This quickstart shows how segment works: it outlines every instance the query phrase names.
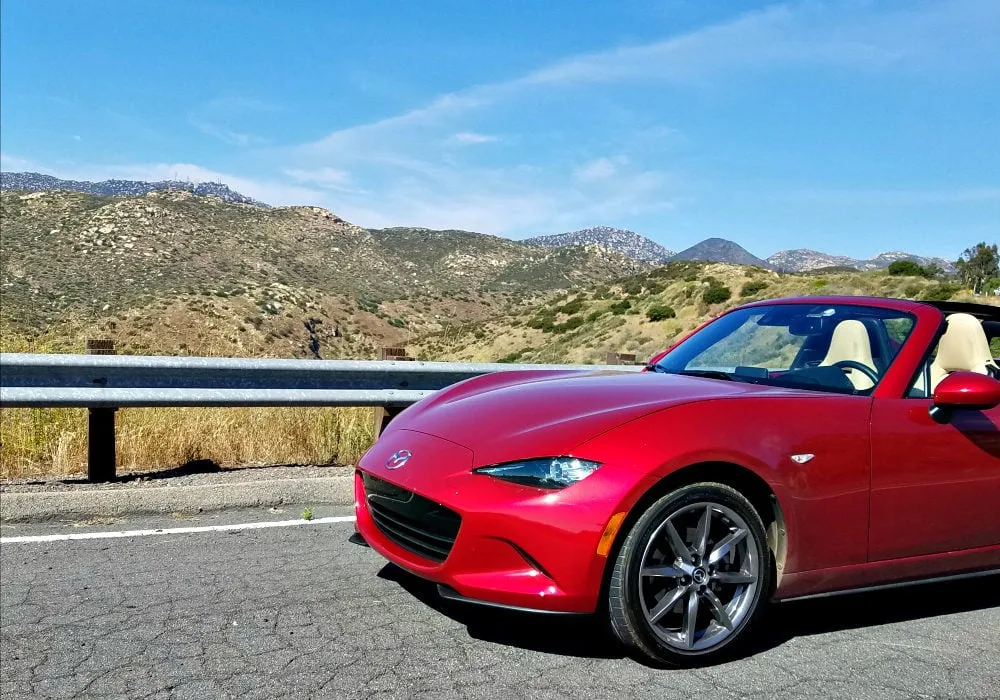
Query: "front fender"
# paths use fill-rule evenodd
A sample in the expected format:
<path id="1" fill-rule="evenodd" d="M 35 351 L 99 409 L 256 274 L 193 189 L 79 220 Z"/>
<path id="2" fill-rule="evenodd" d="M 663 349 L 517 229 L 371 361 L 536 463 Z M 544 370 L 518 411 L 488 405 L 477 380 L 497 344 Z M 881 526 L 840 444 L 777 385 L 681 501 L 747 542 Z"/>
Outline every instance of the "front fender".
<path id="1" fill-rule="evenodd" d="M 632 421 L 580 445 L 573 453 L 577 456 L 637 471 L 642 476 L 619 506 L 629 512 L 643 496 L 660 481 L 683 468 L 706 463 L 725 463 L 745 469 L 763 479 L 774 493 L 785 516 L 788 545 L 785 573 L 867 562 L 868 498 L 870 466 L 869 434 L 870 398 L 805 394 L 801 397 L 767 397 L 714 399 L 672 407 Z M 792 455 L 815 455 L 810 461 L 800 465 L 791 459 Z"/>

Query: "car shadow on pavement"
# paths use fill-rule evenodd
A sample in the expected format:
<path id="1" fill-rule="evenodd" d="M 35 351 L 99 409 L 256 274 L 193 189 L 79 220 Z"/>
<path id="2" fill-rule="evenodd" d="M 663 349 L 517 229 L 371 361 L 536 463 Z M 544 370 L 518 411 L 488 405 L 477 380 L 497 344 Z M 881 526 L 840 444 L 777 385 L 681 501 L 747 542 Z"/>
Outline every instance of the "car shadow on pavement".
<path id="1" fill-rule="evenodd" d="M 884 589 L 874 591 L 786 602 L 775 605 L 768 620 L 749 653 L 754 653 L 775 647 L 797 637 L 896 623 L 986 609 L 1000 606 L 1000 573 L 973 578 Z"/>
<path id="2" fill-rule="evenodd" d="M 622 658 L 625 654 L 609 637 L 599 619 L 588 615 L 553 615 L 504 610 L 481 605 L 444 600 L 438 593 L 436 585 L 413 575 L 390 563 L 384 566 L 378 573 L 379 577 L 396 583 L 424 604 L 466 627 L 469 635 L 475 639 L 541 652 L 568 656 L 592 658 Z"/>
<path id="3" fill-rule="evenodd" d="M 787 602 L 774 605 L 754 639 L 741 656 L 746 657 L 778 647 L 794 638 L 974 611 L 1000 606 L 1000 574 L 963 580 L 925 584 L 868 592 Z M 595 658 L 621 658 L 627 654 L 613 639 L 601 619 L 596 616 L 560 616 L 511 611 L 445 600 L 438 595 L 436 586 L 407 572 L 392 564 L 388 564 L 378 573 L 379 577 L 396 583 L 427 606 L 466 626 L 470 636 L 476 639 L 542 652 L 571 656 Z"/>

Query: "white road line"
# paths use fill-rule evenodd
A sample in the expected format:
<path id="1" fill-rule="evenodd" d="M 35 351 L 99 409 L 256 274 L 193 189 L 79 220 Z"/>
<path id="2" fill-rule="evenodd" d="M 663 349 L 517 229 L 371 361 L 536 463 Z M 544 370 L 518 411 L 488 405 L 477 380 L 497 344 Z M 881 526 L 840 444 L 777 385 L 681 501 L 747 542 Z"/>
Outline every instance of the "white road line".
<path id="1" fill-rule="evenodd" d="M 144 536 L 245 530 L 332 523 L 351 522 L 355 521 L 355 516 L 334 516 L 306 520 L 302 519 L 206 526 L 150 529 L 123 531 L 106 531 L 44 535 L 0 537 L 0 544 L 39 542 L 51 542 L 69 540 L 78 540 L 137 537 Z"/>

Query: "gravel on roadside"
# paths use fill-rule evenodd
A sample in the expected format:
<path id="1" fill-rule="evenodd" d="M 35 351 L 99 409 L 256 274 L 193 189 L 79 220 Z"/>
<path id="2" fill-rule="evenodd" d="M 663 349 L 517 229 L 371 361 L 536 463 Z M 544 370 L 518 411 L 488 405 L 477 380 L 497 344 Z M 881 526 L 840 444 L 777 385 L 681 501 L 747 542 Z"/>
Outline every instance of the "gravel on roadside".
<path id="1" fill-rule="evenodd" d="M 100 517 L 117 517 L 154 513 L 191 513 L 245 507 L 269 507 L 294 504 L 313 505 L 350 505 L 354 502 L 353 470 L 352 466 L 280 465 L 224 468 L 208 463 L 155 472 L 121 474 L 116 481 L 107 483 L 90 483 L 82 476 L 0 482 L 0 520 L 7 522 L 33 522 Z"/>
<path id="2" fill-rule="evenodd" d="M 207 466 L 203 467 L 180 467 L 164 470 L 121 473 L 115 482 L 97 483 L 88 482 L 85 475 L 58 476 L 0 481 L 0 493 L 30 493 L 167 487 L 205 485 L 284 479 L 302 479 L 326 477 L 349 477 L 353 471 L 353 466 L 347 465 L 246 465 L 231 467 Z"/>

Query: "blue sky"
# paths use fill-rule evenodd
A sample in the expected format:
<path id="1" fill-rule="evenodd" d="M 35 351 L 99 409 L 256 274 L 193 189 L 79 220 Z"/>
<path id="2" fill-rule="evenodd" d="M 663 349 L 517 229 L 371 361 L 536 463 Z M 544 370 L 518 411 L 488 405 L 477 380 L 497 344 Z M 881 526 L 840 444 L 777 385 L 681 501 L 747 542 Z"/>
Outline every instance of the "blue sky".
<path id="1" fill-rule="evenodd" d="M 993 0 L 811 1 L 783 3 L 617 0 L 569 3 L 520 0 L 334 1 L 218 0 L 124 1 L 4 0 L 0 8 L 0 157 L 4 170 L 38 170 L 67 178 L 217 179 L 271 204 L 316 204 L 363 226 L 413 225 L 474 230 L 517 238 L 602 224 L 632 228 L 677 251 L 711 235 L 732 238 L 760 256 L 798 246 L 860 257 L 897 249 L 955 258 L 969 244 L 1000 239 L 1000 2 Z"/>

